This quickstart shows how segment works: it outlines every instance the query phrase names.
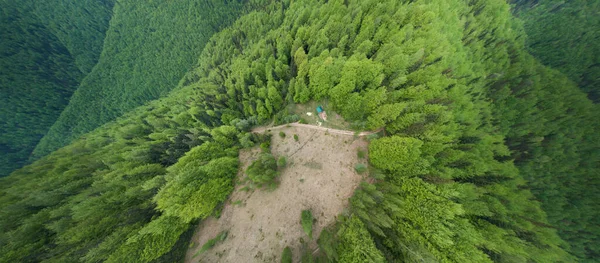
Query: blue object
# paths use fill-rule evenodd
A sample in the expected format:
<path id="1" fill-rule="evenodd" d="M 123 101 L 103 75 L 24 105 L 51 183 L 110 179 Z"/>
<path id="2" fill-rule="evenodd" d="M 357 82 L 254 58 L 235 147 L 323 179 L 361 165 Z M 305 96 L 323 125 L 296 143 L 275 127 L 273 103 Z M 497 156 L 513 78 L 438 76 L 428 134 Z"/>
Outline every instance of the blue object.
<path id="1" fill-rule="evenodd" d="M 316 108 L 318 113 L 322 113 L 324 111 L 322 107 L 323 106 L 319 106 Z"/>

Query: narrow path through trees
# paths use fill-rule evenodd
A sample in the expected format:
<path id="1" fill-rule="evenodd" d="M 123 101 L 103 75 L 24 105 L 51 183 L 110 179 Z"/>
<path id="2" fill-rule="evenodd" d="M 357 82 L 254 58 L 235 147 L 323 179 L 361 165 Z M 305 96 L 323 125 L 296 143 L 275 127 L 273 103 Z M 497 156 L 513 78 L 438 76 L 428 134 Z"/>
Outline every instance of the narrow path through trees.
<path id="1" fill-rule="evenodd" d="M 319 126 L 297 123 L 291 123 L 277 126 L 267 127 L 258 127 L 253 129 L 252 132 L 257 133 L 261 133 L 267 131 L 280 129 L 285 128 L 290 126 L 295 127 L 301 127 L 319 130 L 326 131 L 332 133 L 347 135 L 365 136 L 376 133 L 380 132 L 383 128 L 378 129 L 374 131 L 369 131 L 357 133 L 353 131 L 347 130 L 343 130 L 328 128 Z"/>

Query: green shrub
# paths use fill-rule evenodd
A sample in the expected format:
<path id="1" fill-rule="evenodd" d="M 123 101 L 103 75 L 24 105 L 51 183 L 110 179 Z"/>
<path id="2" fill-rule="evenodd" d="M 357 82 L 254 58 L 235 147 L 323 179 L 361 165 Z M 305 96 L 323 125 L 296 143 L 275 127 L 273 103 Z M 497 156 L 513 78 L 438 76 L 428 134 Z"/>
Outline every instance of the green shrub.
<path id="1" fill-rule="evenodd" d="M 309 236 L 310 239 L 312 239 L 313 223 L 314 218 L 310 210 L 303 210 L 301 216 L 301 224 L 305 233 Z"/>
<path id="2" fill-rule="evenodd" d="M 339 241 L 337 247 L 337 251 L 339 258 L 339 262 L 385 262 L 385 259 L 380 250 L 379 251 L 374 243 L 371 235 L 362 221 L 356 217 L 353 217 L 344 222 L 338 231 L 338 235 Z"/>
<path id="3" fill-rule="evenodd" d="M 262 153 L 257 160 L 256 160 L 247 168 L 246 173 L 252 182 L 256 183 L 260 187 L 271 182 L 278 176 L 277 167 L 277 162 L 274 156 L 268 153 Z"/>
<path id="4" fill-rule="evenodd" d="M 252 137 L 252 141 L 260 143 L 266 142 L 270 142 L 271 140 L 272 134 L 268 133 L 260 133 L 262 134 L 256 133 L 251 133 Z"/>
<path id="5" fill-rule="evenodd" d="M 299 138 L 297 134 L 293 134 L 295 135 L 293 137 L 296 142 L 300 141 L 299 140 Z"/>
<path id="6" fill-rule="evenodd" d="M 286 166 L 287 162 L 287 160 L 285 156 L 282 156 L 278 158 L 277 165 L 280 168 L 282 168 Z"/>
<path id="7" fill-rule="evenodd" d="M 355 121 L 350 124 L 352 130 L 354 130 L 358 132 L 361 130 L 364 130 L 366 126 L 366 122 L 364 121 Z"/>
<path id="8" fill-rule="evenodd" d="M 261 150 L 265 153 L 270 153 L 271 149 L 270 151 L 270 142 L 267 141 L 260 144 L 260 146 Z"/>
<path id="9" fill-rule="evenodd" d="M 317 242 L 320 249 L 325 255 L 329 261 L 330 262 L 337 262 L 338 258 L 337 252 L 335 246 L 336 248 L 336 241 L 333 234 L 328 230 L 324 229 L 320 234 L 318 239 Z"/>
<path id="10" fill-rule="evenodd" d="M 358 163 L 360 164 L 356 164 L 354 168 L 357 173 L 362 174 L 367 170 L 367 166 L 364 164 Z"/>
<path id="11" fill-rule="evenodd" d="M 273 116 L 273 121 L 275 125 L 278 125 L 296 122 L 301 118 L 296 114 L 290 114 L 290 113 L 288 109 L 284 109 Z"/>
<path id="12" fill-rule="evenodd" d="M 221 242 L 227 238 L 228 232 L 226 231 L 224 231 L 222 232 L 214 238 L 209 240 L 195 253 L 193 257 L 195 257 L 207 251 L 213 247 L 219 242 Z"/>
<path id="13" fill-rule="evenodd" d="M 239 140 L 239 141 L 242 146 L 242 147 L 247 148 L 253 147 L 255 143 L 252 140 L 252 136 L 250 133 L 246 133 L 240 137 Z"/>
<path id="14" fill-rule="evenodd" d="M 313 257 L 310 249 L 306 246 L 302 248 L 301 254 L 301 258 L 300 262 L 303 263 L 312 263 L 316 262 L 316 259 L 314 258 Z"/>
<path id="15" fill-rule="evenodd" d="M 285 138 L 286 136 L 286 135 L 282 130 L 281 132 L 280 130 L 279 135 L 281 138 Z"/>
<path id="16" fill-rule="evenodd" d="M 364 159 L 366 156 L 366 151 L 362 150 L 363 149 L 359 149 L 357 153 L 357 157 L 361 159 Z"/>
<path id="17" fill-rule="evenodd" d="M 380 137 L 377 133 L 375 133 L 367 135 L 367 140 L 370 141 L 376 139 Z"/>
<path id="18" fill-rule="evenodd" d="M 296 122 L 300 120 L 300 117 L 298 115 L 294 114 L 293 115 L 289 115 L 284 118 L 284 121 L 287 123 L 291 123 Z"/>
<path id="19" fill-rule="evenodd" d="M 281 258 L 281 263 L 292 263 L 292 252 L 290 248 L 289 247 L 285 247 L 285 249 L 283 251 Z"/>

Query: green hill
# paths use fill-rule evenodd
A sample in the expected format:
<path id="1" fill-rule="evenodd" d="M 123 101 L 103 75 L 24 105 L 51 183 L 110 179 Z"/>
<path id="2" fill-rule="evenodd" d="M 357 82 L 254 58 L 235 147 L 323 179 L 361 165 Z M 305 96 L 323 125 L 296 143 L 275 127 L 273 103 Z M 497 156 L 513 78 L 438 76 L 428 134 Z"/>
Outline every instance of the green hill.
<path id="1" fill-rule="evenodd" d="M 245 4 L 239 1 L 197 1 L 175 0 L 173 1 L 126 1 L 116 2 L 109 30 L 107 32 L 104 47 L 98 63 L 80 84 L 69 103 L 56 122 L 36 147 L 33 154 L 35 159 L 66 145 L 81 135 L 94 129 L 151 100 L 164 96 L 175 87 L 185 72 L 191 69 L 197 61 L 198 56 L 211 35 L 230 24 L 246 9 L 250 9 L 251 4 Z"/>
<path id="2" fill-rule="evenodd" d="M 91 69 L 99 56 L 112 7 L 111 1 L 74 1 L 52 0 L 39 2 L 29 1 L 0 1 L 0 5 L 3 14 L 0 20 L 0 46 L 3 50 L 0 54 L 0 89 L 2 93 L 0 103 L 0 145 L 0 176 L 4 176 L 25 164 L 35 146 L 56 120 L 68 102 L 79 82 Z"/>
<path id="3" fill-rule="evenodd" d="M 526 52 L 524 31 L 504 0 L 376 1 L 300 1 L 277 2 L 241 17 L 233 25 L 212 36 L 203 49 L 196 67 L 188 72 L 168 96 L 138 108 L 0 180 L 0 260 L 10 262 L 38 261 L 59 262 L 171 262 L 181 260 L 189 241 L 190 228 L 210 215 L 219 215 L 220 206 L 232 191 L 238 169 L 238 149 L 264 139 L 247 133 L 248 124 L 287 119 L 286 105 L 323 99 L 354 126 L 369 129 L 384 127 L 385 136 L 372 140 L 369 147 L 370 183 L 364 182 L 351 199 L 348 219 L 340 222 L 339 230 L 319 241 L 320 252 L 313 255 L 324 262 L 554 262 L 593 261 L 598 259 L 598 162 L 598 108 L 565 76 L 542 65 Z"/>

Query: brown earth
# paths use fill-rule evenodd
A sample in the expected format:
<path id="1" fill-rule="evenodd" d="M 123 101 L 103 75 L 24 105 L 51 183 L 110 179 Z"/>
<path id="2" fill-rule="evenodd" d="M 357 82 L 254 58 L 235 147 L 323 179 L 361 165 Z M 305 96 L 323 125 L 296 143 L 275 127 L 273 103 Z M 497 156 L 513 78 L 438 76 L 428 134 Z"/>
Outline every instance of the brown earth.
<path id="1" fill-rule="evenodd" d="M 317 249 L 315 240 L 309 241 L 308 237 L 303 231 L 300 222 L 301 210 L 311 209 L 316 221 L 313 228 L 313 239 L 317 238 L 323 228 L 335 222 L 338 215 L 345 211 L 349 198 L 364 177 L 353 171 L 356 163 L 366 163 L 366 159 L 358 159 L 357 154 L 358 149 L 367 150 L 367 141 L 350 133 L 340 134 L 317 129 L 291 126 L 280 127 L 273 131 L 272 144 L 272 153 L 276 156 L 286 156 L 289 164 L 280 172 L 279 185 L 275 190 L 259 189 L 247 191 L 243 190 L 244 185 L 238 184 L 223 209 L 220 219 L 212 217 L 206 219 L 198 227 L 192 239 L 193 244 L 187 253 L 185 262 L 279 262 L 282 251 L 287 245 L 292 249 L 295 263 L 300 257 L 301 240 L 308 241 L 309 249 Z M 257 148 L 240 150 L 240 171 L 237 179 L 242 180 L 245 176 L 243 172 L 252 161 L 256 159 L 260 152 Z M 197 251 L 209 240 L 213 238 L 223 231 L 229 231 L 226 239 L 209 250 L 194 257 Z M 287 136 L 281 139 L 279 131 L 285 132 Z M 297 143 L 293 137 L 294 133 L 300 137 Z"/>

